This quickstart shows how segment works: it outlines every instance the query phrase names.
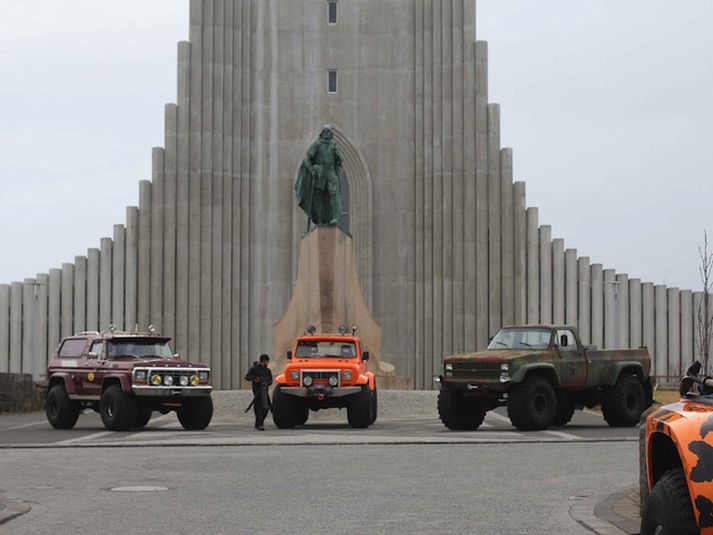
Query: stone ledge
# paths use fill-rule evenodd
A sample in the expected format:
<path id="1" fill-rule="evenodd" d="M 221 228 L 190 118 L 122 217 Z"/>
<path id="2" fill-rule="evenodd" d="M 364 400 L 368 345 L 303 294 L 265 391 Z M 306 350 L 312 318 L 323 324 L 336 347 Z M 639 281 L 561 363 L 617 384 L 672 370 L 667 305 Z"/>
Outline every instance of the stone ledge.
<path id="1" fill-rule="evenodd" d="M 34 383 L 33 379 L 31 374 L 22 374 L 0 373 L 0 413 L 5 412 L 29 412 L 39 410 L 43 408 L 45 396 L 45 389 L 44 385 Z"/>

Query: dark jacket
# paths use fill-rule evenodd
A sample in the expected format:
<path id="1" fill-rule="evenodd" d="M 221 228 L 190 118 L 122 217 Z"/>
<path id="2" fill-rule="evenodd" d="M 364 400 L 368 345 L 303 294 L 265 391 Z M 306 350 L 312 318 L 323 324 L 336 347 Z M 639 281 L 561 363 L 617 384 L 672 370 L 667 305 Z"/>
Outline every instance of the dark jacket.
<path id="1" fill-rule="evenodd" d="M 251 382 L 253 390 L 256 394 L 260 388 L 270 386 L 272 383 L 272 374 L 269 368 L 258 364 L 251 367 L 245 377 L 246 380 Z"/>

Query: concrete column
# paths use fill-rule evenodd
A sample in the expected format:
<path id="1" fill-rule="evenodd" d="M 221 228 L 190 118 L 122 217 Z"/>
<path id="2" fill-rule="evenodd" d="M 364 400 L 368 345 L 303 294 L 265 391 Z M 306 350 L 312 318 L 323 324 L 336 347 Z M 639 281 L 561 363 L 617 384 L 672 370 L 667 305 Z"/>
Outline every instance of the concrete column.
<path id="1" fill-rule="evenodd" d="M 150 265 L 151 261 L 151 213 L 153 208 L 151 202 L 151 181 L 144 180 L 139 182 L 138 238 L 137 285 L 137 314 L 136 319 L 141 330 L 146 330 L 150 322 L 151 273 Z"/>
<path id="2" fill-rule="evenodd" d="M 614 269 L 604 269 L 603 274 L 604 313 L 604 349 L 611 349 L 615 348 L 617 340 L 617 334 L 616 330 L 617 324 L 617 320 L 616 316 L 617 310 L 616 306 L 615 273 Z"/>
<path id="3" fill-rule="evenodd" d="M 618 283 L 616 287 L 617 293 L 617 302 L 618 330 L 619 336 L 617 344 L 619 348 L 629 348 L 629 291 L 628 274 L 617 274 L 616 279 Z"/>
<path id="4" fill-rule="evenodd" d="M 691 290 L 681 290 L 680 295 L 680 307 L 681 329 L 680 339 L 681 355 L 681 368 L 683 372 L 691 365 L 694 360 L 694 323 L 693 321 L 694 315 L 692 294 Z"/>
<path id="5" fill-rule="evenodd" d="M 488 194 L 489 274 L 489 336 L 494 336 L 501 326 L 502 300 L 501 294 L 502 290 L 501 233 L 501 219 L 502 207 L 500 189 L 500 108 L 498 104 L 488 104 Z"/>
<path id="6" fill-rule="evenodd" d="M 651 283 L 642 283 L 642 337 L 643 345 L 647 347 L 650 355 L 653 359 L 655 355 L 655 312 L 654 285 Z M 652 372 L 653 374 L 653 365 Z"/>
<path id="7" fill-rule="evenodd" d="M 23 294 L 23 286 L 21 282 L 12 282 L 10 292 L 10 345 L 9 350 L 10 354 L 9 363 L 9 369 L 10 373 L 21 373 L 22 369 L 22 316 Z"/>
<path id="8" fill-rule="evenodd" d="M 48 353 L 47 349 L 48 341 L 48 308 L 49 286 L 49 274 L 38 274 L 36 277 L 36 284 L 34 296 L 35 304 L 36 308 L 34 325 L 35 329 L 32 341 L 32 372 L 34 377 L 38 380 L 42 378 L 46 378 L 46 372 L 48 361 Z"/>
<path id="9" fill-rule="evenodd" d="M 87 252 L 87 295 L 86 293 L 87 306 L 86 328 L 91 331 L 99 329 L 99 308 L 100 266 L 101 262 L 100 255 L 100 250 L 96 248 L 90 248 Z"/>
<path id="10" fill-rule="evenodd" d="M 562 325 L 565 321 L 565 260 L 564 239 L 553 239 L 552 244 L 553 300 L 553 323 Z"/>
<path id="11" fill-rule="evenodd" d="M 591 301 L 590 258 L 585 256 L 578 259 L 578 332 L 583 343 L 588 345 L 591 344 Z"/>
<path id="12" fill-rule="evenodd" d="M 102 238 L 100 242 L 100 266 L 99 289 L 99 331 L 107 331 L 111 323 L 112 309 L 112 280 L 113 258 L 113 243 L 111 238 Z"/>
<path id="13" fill-rule="evenodd" d="M 73 322 L 73 329 L 74 333 L 80 332 L 86 330 L 87 290 L 87 258 L 83 256 L 76 256 L 74 264 L 74 280 L 73 311 L 74 315 Z"/>
<path id="14" fill-rule="evenodd" d="M 10 285 L 6 284 L 0 284 L 0 373 L 5 373 L 9 371 L 10 337 Z"/>
<path id="15" fill-rule="evenodd" d="M 669 377 L 673 379 L 682 376 L 683 372 L 681 364 L 681 349 L 680 345 L 681 341 L 680 330 L 680 296 L 678 288 L 668 288 L 667 293 L 668 333 L 668 361 L 667 373 Z"/>
<path id="16" fill-rule="evenodd" d="M 23 280 L 23 292 L 22 297 L 23 301 L 22 328 L 22 357 L 21 367 L 22 373 L 33 373 L 32 362 L 33 338 L 36 333 L 34 328 L 35 316 L 37 311 L 35 305 L 35 288 L 36 280 L 32 278 L 27 278 Z"/>
<path id="17" fill-rule="evenodd" d="M 71 263 L 63 263 L 61 270 L 61 303 L 60 332 L 61 338 L 65 338 L 74 334 L 73 327 L 74 290 L 74 265 Z"/>
<path id="18" fill-rule="evenodd" d="M 165 158 L 166 150 L 154 146 L 152 153 L 152 179 L 149 198 L 147 202 L 150 206 L 150 237 L 149 244 L 150 284 L 150 304 L 148 322 L 154 325 L 160 333 L 163 329 L 163 307 L 164 245 L 165 233 L 164 220 L 166 215 L 165 204 L 165 192 L 167 184 Z M 175 146 L 175 121 L 172 132 Z M 175 201 L 175 172 L 173 182 Z M 166 136 L 168 136 L 168 129 L 166 124 Z"/>
<path id="19" fill-rule="evenodd" d="M 489 262 L 488 237 L 488 109 L 488 54 L 487 41 L 477 41 L 475 47 L 475 123 L 476 202 L 476 269 L 477 273 L 476 282 L 476 340 L 478 349 L 483 348 L 487 345 L 488 335 L 488 296 L 489 282 L 488 278 Z"/>
<path id="20" fill-rule="evenodd" d="M 667 326 L 668 316 L 666 288 L 664 285 L 656 285 L 654 289 L 655 313 L 655 354 L 653 357 L 654 364 L 653 365 L 654 373 L 659 380 L 668 380 L 668 360 L 667 356 L 668 348 L 668 324 Z"/>
<path id="21" fill-rule="evenodd" d="M 162 272 L 158 275 L 153 271 L 158 268 L 158 264 L 152 260 L 152 278 L 160 277 L 163 285 L 161 300 L 161 332 L 175 339 L 176 335 L 176 303 L 177 281 L 176 251 L 177 243 L 177 129 L 178 112 L 175 105 L 167 105 L 166 110 L 166 148 L 164 157 L 165 167 L 164 210 L 164 235 L 162 256 L 163 264 Z M 151 321 L 156 321 L 155 314 Z M 152 304 L 152 314 L 155 309 Z"/>
<path id="22" fill-rule="evenodd" d="M 526 212 L 527 226 L 527 323 L 532 324 L 536 324 L 540 322 L 540 288 L 539 283 L 540 277 L 538 209 L 534 207 L 529 207 Z"/>
<path id="23" fill-rule="evenodd" d="M 526 286 L 527 264 L 527 252 L 526 241 L 527 237 L 526 204 L 526 189 L 525 182 L 518 181 L 514 183 L 514 192 L 513 196 L 514 212 L 514 297 L 514 324 L 524 324 L 527 317 L 527 299 Z"/>
<path id="24" fill-rule="evenodd" d="M 643 345 L 642 331 L 642 297 L 641 280 L 637 278 L 629 279 L 629 347 L 637 348 Z"/>
<path id="25" fill-rule="evenodd" d="M 124 318 L 125 278 L 126 238 L 126 230 L 124 225 L 118 224 L 113 227 L 112 271 L 112 307 L 111 322 L 119 330 L 124 330 Z"/>
<path id="26" fill-rule="evenodd" d="M 539 230 L 539 247 L 540 281 L 540 321 L 548 324 L 552 322 L 552 250 L 551 229 L 551 225 L 542 225 Z"/>
<path id="27" fill-rule="evenodd" d="M 502 205 L 501 222 L 502 248 L 502 325 L 511 325 L 515 323 L 515 306 L 514 302 L 515 284 L 514 264 L 515 260 L 514 239 L 513 177 L 513 154 L 511 148 L 504 148 L 501 152 L 501 201 Z"/>
<path id="28" fill-rule="evenodd" d="M 138 278 L 137 274 L 138 266 L 138 207 L 131 206 L 126 208 L 126 217 L 127 221 L 126 228 L 125 276 L 124 326 L 126 330 L 134 330 L 137 325 L 137 301 Z"/>
<path id="29" fill-rule="evenodd" d="M 591 340 L 591 344 L 599 348 L 603 347 L 604 339 L 604 318 L 603 295 L 603 269 L 602 264 L 592 264 L 590 269 L 591 289 L 591 331 L 590 336 Z"/>
<path id="30" fill-rule="evenodd" d="M 49 360 L 53 358 L 57 350 L 61 337 L 61 269 L 51 269 L 49 275 L 48 323 L 48 332 L 47 351 Z"/>
<path id="31" fill-rule="evenodd" d="M 577 249 L 571 248 L 565 249 L 565 321 L 567 325 L 576 326 L 578 317 L 578 283 L 577 274 L 578 270 L 577 265 Z"/>
<path id="32" fill-rule="evenodd" d="M 476 318 L 477 314 L 476 303 L 476 212 L 475 171 L 474 167 L 475 157 L 475 82 L 474 41 L 465 38 L 463 53 L 465 57 L 463 68 L 464 84 L 463 112 L 464 170 L 464 267 L 464 351 L 476 350 Z M 415 47 L 416 65 L 415 81 L 417 106 L 415 112 L 415 123 L 418 134 L 416 143 L 420 143 L 423 136 L 423 107 L 422 103 L 424 78 L 422 38 L 417 38 Z M 423 171 L 423 158 L 416 158 L 416 204 L 416 214 L 424 204 Z M 416 226 L 416 280 L 422 280 L 422 243 L 423 225 L 419 222 Z M 415 324 L 416 334 L 422 327 L 422 290 L 417 286 L 417 315 Z M 416 28 L 423 28 L 423 3 L 416 3 L 416 13 L 415 22 Z M 420 370 L 419 362 L 423 361 L 421 350 L 418 346 L 415 356 L 416 367 Z M 422 338 L 417 333 L 417 340 Z"/>

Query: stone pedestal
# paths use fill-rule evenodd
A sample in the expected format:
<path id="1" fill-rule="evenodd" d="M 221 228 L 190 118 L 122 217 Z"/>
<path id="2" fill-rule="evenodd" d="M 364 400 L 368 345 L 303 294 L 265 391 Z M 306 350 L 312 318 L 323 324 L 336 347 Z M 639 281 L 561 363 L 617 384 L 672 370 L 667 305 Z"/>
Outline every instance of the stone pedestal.
<path id="1" fill-rule="evenodd" d="M 381 360 L 381 343 L 382 329 L 372 316 L 365 303 L 359 283 L 352 238 L 337 227 L 317 227 L 303 238 L 300 242 L 297 278 L 293 288 L 291 300 L 283 317 L 273 327 L 273 338 L 275 350 L 274 368 L 279 373 L 284 369 L 286 362 L 286 353 L 291 347 L 295 338 L 304 334 L 308 325 L 315 326 L 318 334 L 337 333 L 340 325 L 358 326 L 356 335 L 360 337 L 370 353 L 369 369 L 378 377 L 394 377 L 394 366 Z M 380 383 L 394 382 L 381 379 Z"/>

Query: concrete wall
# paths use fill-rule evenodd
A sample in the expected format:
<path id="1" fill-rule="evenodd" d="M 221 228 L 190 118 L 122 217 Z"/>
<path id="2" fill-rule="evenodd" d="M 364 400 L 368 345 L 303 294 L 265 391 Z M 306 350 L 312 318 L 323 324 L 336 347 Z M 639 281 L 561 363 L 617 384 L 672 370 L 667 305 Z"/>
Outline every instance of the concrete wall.
<path id="1" fill-rule="evenodd" d="M 501 326 L 513 323 L 564 322 L 578 326 L 585 342 L 607 347 L 647 344 L 654 353 L 656 375 L 673 378 L 695 355 L 696 297 L 689 292 L 652 285 L 594 263 L 566 245 L 525 201 L 525 182 L 514 182 L 513 150 L 502 146 L 499 105 L 488 101 L 488 44 L 475 38 L 475 0 L 363 0 L 339 3 L 338 24 L 328 25 L 324 0 L 191 0 L 189 41 L 178 43 L 177 101 L 165 107 L 165 146 L 153 148 L 151 180 L 139 182 L 139 202 L 99 245 L 47 274 L 0 287 L 0 371 L 26 371 L 38 378 L 62 337 L 81 329 L 146 328 L 149 322 L 174 339 L 178 353 L 211 364 L 217 388 L 237 388 L 251 361 L 262 352 L 272 352 L 272 326 L 282 315 L 290 297 L 297 261 L 297 248 L 307 220 L 295 204 L 292 185 L 302 157 L 324 124 L 331 124 L 342 152 L 350 193 L 349 210 L 361 285 L 366 300 L 384 330 L 382 356 L 418 388 L 429 388 L 446 354 L 482 348 Z M 327 69 L 338 69 L 338 93 L 327 94 Z"/>

